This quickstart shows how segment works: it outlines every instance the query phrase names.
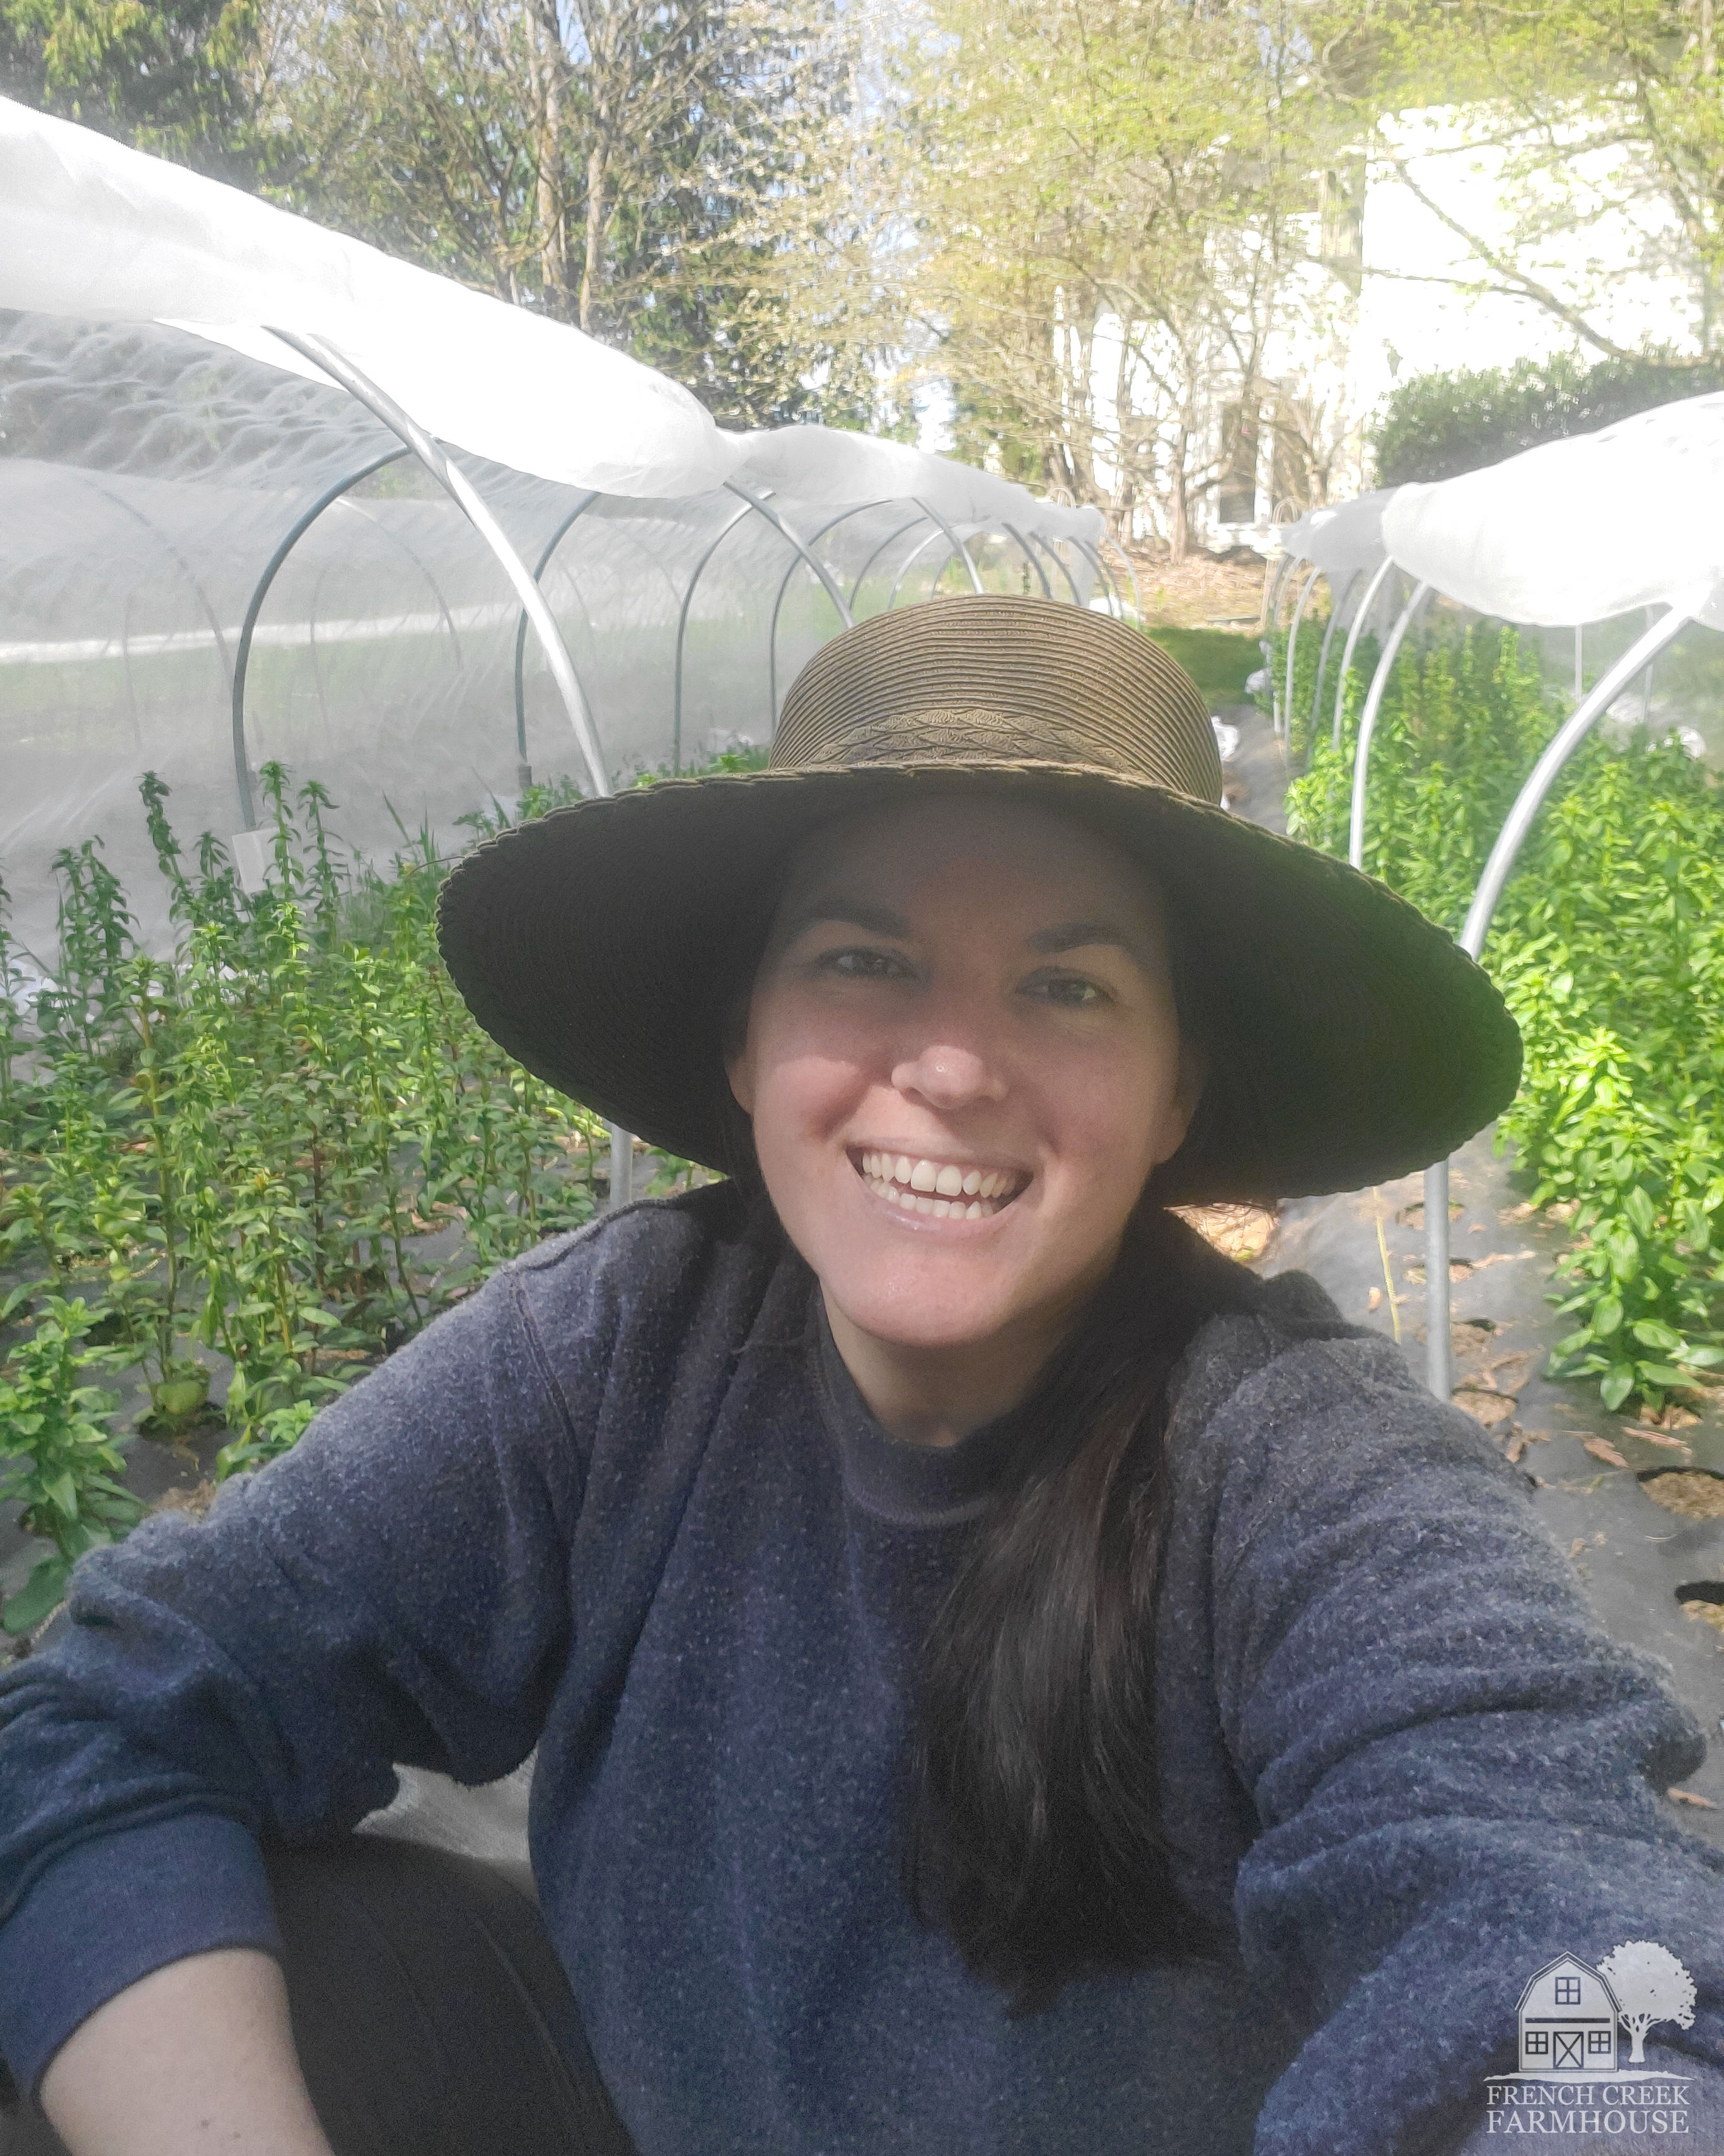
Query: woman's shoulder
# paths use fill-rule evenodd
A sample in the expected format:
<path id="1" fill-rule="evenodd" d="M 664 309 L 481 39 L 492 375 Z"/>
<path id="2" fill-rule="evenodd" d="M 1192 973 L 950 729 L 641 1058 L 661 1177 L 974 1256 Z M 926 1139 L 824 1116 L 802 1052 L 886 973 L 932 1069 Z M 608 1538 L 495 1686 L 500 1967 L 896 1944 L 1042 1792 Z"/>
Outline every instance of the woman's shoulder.
<path id="1" fill-rule="evenodd" d="M 670 1342 L 731 1335 L 738 1346 L 790 1283 L 786 1276 L 800 1270 L 769 1207 L 727 1180 L 666 1198 L 645 1199 L 603 1216 L 582 1229 L 547 1240 L 505 1267 L 498 1286 L 515 1300 L 533 1332 L 550 1347 L 560 1340 L 649 1334 Z"/>
<path id="2" fill-rule="evenodd" d="M 1212 1269 L 1225 1279 L 1219 1293 L 1212 1279 L 1205 1298 L 1212 1312 L 1198 1327 L 1173 1377 L 1174 1410 L 1183 1424 L 1207 1421 L 1243 1386 L 1278 1388 L 1296 1371 L 1303 1389 L 1316 1383 L 1343 1393 L 1361 1383 L 1413 1389 L 1414 1382 L 1399 1347 L 1383 1335 L 1346 1320 L 1327 1292 L 1309 1275 L 1297 1270 L 1262 1277 L 1229 1260 L 1213 1260 Z"/>
<path id="3" fill-rule="evenodd" d="M 1200 1325 L 1174 1374 L 1170 1389 L 1170 1443 L 1183 1479 L 1276 1502 L 1315 1490 L 1338 1488 L 1421 1463 L 1506 1487 L 1518 1480 L 1478 1425 L 1460 1410 L 1435 1399 L 1413 1373 L 1403 1348 L 1383 1333 L 1349 1322 L 1316 1281 L 1301 1272 L 1252 1278 L 1234 1302 Z"/>

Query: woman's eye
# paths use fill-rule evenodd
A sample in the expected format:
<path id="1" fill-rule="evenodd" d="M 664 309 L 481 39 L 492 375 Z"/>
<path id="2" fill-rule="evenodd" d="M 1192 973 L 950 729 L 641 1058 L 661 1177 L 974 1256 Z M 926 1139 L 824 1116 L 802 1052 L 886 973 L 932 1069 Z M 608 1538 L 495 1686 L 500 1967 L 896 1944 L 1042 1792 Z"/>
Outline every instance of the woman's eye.
<path id="1" fill-rule="evenodd" d="M 1095 1008 L 1111 1000 L 1106 990 L 1092 980 L 1074 976 L 1057 976 L 1039 979 L 1027 984 L 1026 993 L 1062 1009 L 1084 1009 Z"/>
<path id="2" fill-rule="evenodd" d="M 868 979 L 897 978 L 903 971 L 905 963 L 897 954 L 877 949 L 848 947 L 822 953 L 816 963 L 819 970 L 844 978 Z"/>

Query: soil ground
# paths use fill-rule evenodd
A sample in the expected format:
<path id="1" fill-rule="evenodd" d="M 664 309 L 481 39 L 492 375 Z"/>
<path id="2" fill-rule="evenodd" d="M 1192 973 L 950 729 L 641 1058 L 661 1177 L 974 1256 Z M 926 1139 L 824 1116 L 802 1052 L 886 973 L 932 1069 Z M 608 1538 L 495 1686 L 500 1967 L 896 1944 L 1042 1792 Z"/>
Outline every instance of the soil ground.
<path id="1" fill-rule="evenodd" d="M 1222 557 L 1198 547 L 1178 564 L 1136 547 L 1128 550 L 1145 624 L 1238 630 L 1255 636 L 1259 632 L 1265 588 L 1265 562 L 1247 548 Z"/>

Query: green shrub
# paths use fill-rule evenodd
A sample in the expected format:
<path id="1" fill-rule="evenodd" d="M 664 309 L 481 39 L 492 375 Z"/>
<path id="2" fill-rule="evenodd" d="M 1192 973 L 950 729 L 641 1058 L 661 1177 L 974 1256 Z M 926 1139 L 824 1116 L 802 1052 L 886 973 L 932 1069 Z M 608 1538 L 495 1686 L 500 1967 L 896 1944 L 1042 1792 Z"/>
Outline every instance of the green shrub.
<path id="1" fill-rule="evenodd" d="M 107 1358 L 83 1345 L 92 1327 L 92 1316 L 83 1301 L 50 1296 L 32 1335 L 13 1358 L 10 1378 L 0 1375 L 0 1458 L 20 1463 L 0 1483 L 0 1499 L 20 1504 L 22 1526 L 51 1545 L 51 1552 L 35 1565 L 25 1586 L 6 1600 L 0 1623 L 11 1634 L 30 1630 L 58 1605 L 74 1560 L 89 1549 L 118 1538 L 136 1524 L 142 1508 L 114 1478 L 125 1469 L 121 1450 L 109 1430 L 118 1395 L 78 1381 L 83 1370 Z"/>
<path id="2" fill-rule="evenodd" d="M 191 869 L 167 816 L 167 788 L 146 778 L 142 803 L 181 940 L 167 959 L 138 948 L 126 897 L 94 840 L 61 854 L 59 978 L 32 998 L 21 998 L 0 918 L 0 1259 L 24 1280 L 0 1309 L 0 1320 L 35 1321 L 0 1373 L 0 1452 L 21 1463 L 6 1489 L 54 1548 L 3 1621 L 32 1624 L 51 1606 L 79 1550 L 131 1526 L 137 1509 L 110 1477 L 124 1466 L 105 1432 L 112 1404 L 73 1377 L 95 1351 L 111 1367 L 141 1366 L 162 1435 L 175 1435 L 201 1414 L 206 1371 L 197 1348 L 218 1348 L 233 1363 L 218 1475 L 256 1465 L 293 1443 L 318 1405 L 509 1257 L 593 1215 L 595 1158 L 608 1142 L 598 1121 L 513 1063 L 475 1024 L 444 972 L 434 926 L 442 866 L 424 834 L 379 875 L 343 861 L 325 821 L 334 803 L 313 783 L 290 795 L 286 772 L 271 764 L 261 774 L 273 823 L 274 874 L 262 893 L 243 893 L 221 846 L 206 834 Z M 540 812 L 573 796 L 567 786 L 540 789 L 523 805 Z"/>
<path id="3" fill-rule="evenodd" d="M 1652 352 L 1635 358 L 1586 362 L 1575 354 L 1559 354 L 1544 362 L 1523 360 L 1508 369 L 1465 370 L 1411 377 L 1389 394 L 1371 436 L 1379 485 L 1439 480 L 1491 465 L 1527 448 L 1593 430 L 1664 403 L 1724 388 L 1724 362 L 1680 360 L 1667 353 Z"/>

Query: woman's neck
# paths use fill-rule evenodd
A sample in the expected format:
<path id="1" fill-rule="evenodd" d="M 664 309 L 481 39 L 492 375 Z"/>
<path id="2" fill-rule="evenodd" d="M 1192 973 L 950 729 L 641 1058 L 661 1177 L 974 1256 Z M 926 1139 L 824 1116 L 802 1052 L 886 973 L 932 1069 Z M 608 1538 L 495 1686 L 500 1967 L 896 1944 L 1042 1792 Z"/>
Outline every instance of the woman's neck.
<path id="1" fill-rule="evenodd" d="M 1067 1334 L 1087 1296 L 1087 1288 L 1044 1316 L 1018 1321 L 1007 1333 L 972 1342 L 921 1348 L 885 1341 L 852 1323 L 823 1287 L 823 1299 L 834 1345 L 868 1407 L 890 1436 L 901 1441 L 933 1446 L 948 1446 L 1019 1404 Z"/>

